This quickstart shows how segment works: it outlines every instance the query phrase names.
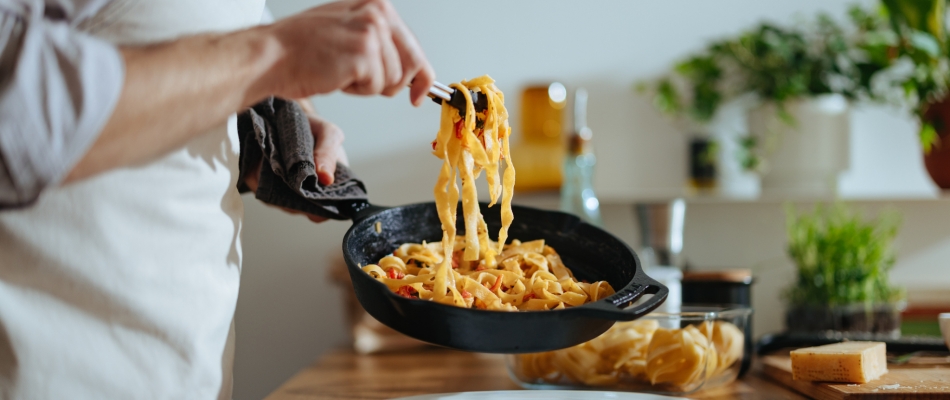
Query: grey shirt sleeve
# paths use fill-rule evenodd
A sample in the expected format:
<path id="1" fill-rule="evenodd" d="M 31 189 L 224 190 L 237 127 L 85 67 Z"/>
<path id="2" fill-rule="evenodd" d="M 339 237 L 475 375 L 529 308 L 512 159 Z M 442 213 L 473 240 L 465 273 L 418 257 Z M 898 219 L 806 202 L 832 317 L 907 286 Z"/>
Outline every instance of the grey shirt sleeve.
<path id="1" fill-rule="evenodd" d="M 120 53 L 114 45 L 75 30 L 61 12 L 49 12 L 42 0 L 0 0 L 0 209 L 26 206 L 35 201 L 44 189 L 60 183 L 93 143 L 110 116 L 120 94 L 124 78 L 124 64 Z"/>

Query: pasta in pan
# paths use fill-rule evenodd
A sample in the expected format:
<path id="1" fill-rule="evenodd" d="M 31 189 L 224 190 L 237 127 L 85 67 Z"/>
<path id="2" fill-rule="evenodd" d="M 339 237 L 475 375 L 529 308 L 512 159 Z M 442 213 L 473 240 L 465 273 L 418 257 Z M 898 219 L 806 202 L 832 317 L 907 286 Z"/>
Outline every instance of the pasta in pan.
<path id="1" fill-rule="evenodd" d="M 514 240 L 507 245 L 508 229 L 514 217 L 511 208 L 515 175 L 509 148 L 510 127 L 502 93 L 486 75 L 449 86 L 464 94 L 467 103 L 464 117 L 452 106 L 443 101 L 440 126 L 436 139 L 432 144 L 433 153 L 444 161 L 434 189 L 434 196 L 443 232 L 441 243 L 406 243 L 377 263 L 365 266 L 363 270 L 402 296 L 417 298 L 463 307 L 506 311 L 559 309 L 598 300 L 615 292 L 606 281 L 590 283 L 578 282 L 554 250 L 541 240 L 525 242 Z M 496 242 L 489 238 L 488 229 L 479 209 L 475 181 L 484 171 L 489 190 L 489 208 L 500 201 L 502 225 Z M 487 99 L 487 110 L 476 113 L 469 90 L 478 92 Z M 457 206 L 461 196 L 465 236 L 459 236 L 456 230 Z M 460 192 L 457 181 L 462 183 Z"/>

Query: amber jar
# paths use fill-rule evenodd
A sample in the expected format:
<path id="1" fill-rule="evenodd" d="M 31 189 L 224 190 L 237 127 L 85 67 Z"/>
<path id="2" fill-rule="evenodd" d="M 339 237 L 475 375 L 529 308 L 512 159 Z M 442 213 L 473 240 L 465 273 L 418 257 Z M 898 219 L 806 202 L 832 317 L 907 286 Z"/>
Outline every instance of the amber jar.
<path id="1" fill-rule="evenodd" d="M 560 188 L 562 180 L 562 162 L 565 153 L 564 126 L 564 115 L 567 102 L 567 91 L 563 84 L 553 83 L 526 87 L 521 93 L 519 129 L 513 133 L 512 160 L 517 171 L 516 190 L 554 190 Z"/>

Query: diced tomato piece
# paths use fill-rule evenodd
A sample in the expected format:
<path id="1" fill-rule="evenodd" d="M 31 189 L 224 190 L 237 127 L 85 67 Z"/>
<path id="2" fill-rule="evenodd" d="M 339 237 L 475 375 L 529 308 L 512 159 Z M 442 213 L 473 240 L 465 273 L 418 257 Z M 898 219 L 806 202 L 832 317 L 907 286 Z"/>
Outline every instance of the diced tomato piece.
<path id="1" fill-rule="evenodd" d="M 415 289 L 408 285 L 400 286 L 395 293 L 398 295 L 408 298 L 418 298 L 418 293 Z"/>
<path id="2" fill-rule="evenodd" d="M 523 302 L 526 302 L 531 299 L 537 298 L 537 297 L 534 293 L 530 293 L 526 295 L 522 298 Z"/>
<path id="3" fill-rule="evenodd" d="M 484 264 L 479 263 L 475 270 L 476 271 L 482 271 L 487 269 L 484 265 Z"/>
<path id="4" fill-rule="evenodd" d="M 432 150 L 435 151 L 437 146 L 437 140 L 433 140 L 431 144 L 432 146 Z"/>
<path id="5" fill-rule="evenodd" d="M 496 276 L 496 280 L 492 287 L 489 289 L 493 292 L 500 288 L 503 280 L 499 275 L 497 278 Z"/>
<path id="6" fill-rule="evenodd" d="M 467 291 L 463 289 L 460 293 L 463 298 L 469 298 L 473 297 L 473 295 Z"/>
<path id="7" fill-rule="evenodd" d="M 397 278 L 398 274 L 398 271 L 394 268 L 390 268 L 387 273 L 388 277 L 391 279 L 399 279 Z"/>
<path id="8" fill-rule="evenodd" d="M 455 252 L 454 254 L 453 252 L 452 264 L 452 268 L 454 269 L 458 269 L 460 264 L 461 252 Z"/>
<path id="9" fill-rule="evenodd" d="M 460 120 L 456 122 L 455 126 L 456 136 L 459 139 L 463 138 L 462 137 L 462 132 L 464 124 L 464 119 L 460 119 Z"/>

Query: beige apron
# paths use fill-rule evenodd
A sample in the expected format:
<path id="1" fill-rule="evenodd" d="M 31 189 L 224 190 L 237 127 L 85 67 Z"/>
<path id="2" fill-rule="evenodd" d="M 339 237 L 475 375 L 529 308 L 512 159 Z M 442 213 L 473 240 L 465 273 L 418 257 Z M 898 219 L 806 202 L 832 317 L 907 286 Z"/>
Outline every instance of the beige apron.
<path id="1" fill-rule="evenodd" d="M 231 370 L 233 359 L 233 317 L 238 293 L 241 258 L 240 232 L 244 206 L 235 188 L 239 152 L 234 115 L 227 122 L 152 163 L 116 170 L 61 188 L 48 189 L 30 209 L 0 212 L 0 398 L 33 399 L 228 399 L 231 395 Z M 120 44 L 138 44 L 172 39 L 185 34 L 238 29 L 260 22 L 264 0 L 114 0 L 77 27 L 105 39 Z"/>

